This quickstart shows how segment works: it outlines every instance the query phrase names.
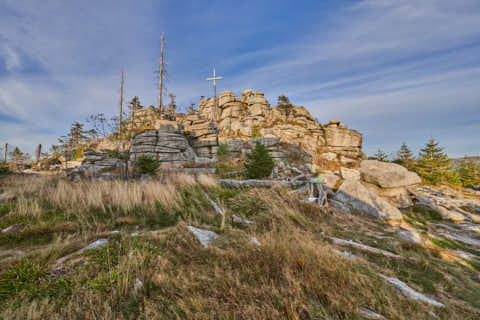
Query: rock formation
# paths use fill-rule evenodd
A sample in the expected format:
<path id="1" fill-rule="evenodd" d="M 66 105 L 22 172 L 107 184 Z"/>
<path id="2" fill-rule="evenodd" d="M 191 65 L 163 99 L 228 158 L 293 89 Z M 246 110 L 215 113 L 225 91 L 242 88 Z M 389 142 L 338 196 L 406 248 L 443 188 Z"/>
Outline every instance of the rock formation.
<path id="1" fill-rule="evenodd" d="M 208 162 L 207 158 L 201 157 L 205 145 L 195 146 L 197 139 L 193 138 L 193 144 L 190 143 L 188 136 L 176 122 L 172 121 L 163 121 L 161 125 L 156 129 L 148 129 L 141 132 L 134 136 L 131 143 L 130 154 L 130 160 L 134 162 L 142 156 L 147 156 L 155 158 L 162 162 Z"/>
<path id="2" fill-rule="evenodd" d="M 227 91 L 222 92 L 218 100 L 219 117 L 215 120 L 214 103 L 214 98 L 202 100 L 199 105 L 197 116 L 201 119 L 205 119 L 216 124 L 220 139 L 234 139 L 247 140 L 253 138 L 263 137 L 268 138 L 277 137 L 283 142 L 300 146 L 312 156 L 318 156 L 327 160 L 345 163 L 355 163 L 362 157 L 362 135 L 356 131 L 350 129 L 339 121 L 331 121 L 328 125 L 323 125 L 316 121 L 304 106 L 292 106 L 288 113 L 279 106 L 271 108 L 263 93 L 250 90 L 244 90 L 239 98 L 231 92 Z M 190 126 L 191 130 L 195 132 L 200 131 L 200 136 L 203 132 L 203 127 L 197 128 Z"/>
<path id="3" fill-rule="evenodd" d="M 263 93 L 251 90 L 244 90 L 239 98 L 231 92 L 225 91 L 219 95 L 217 112 L 213 98 L 202 100 L 198 107 L 198 112 L 165 117 L 154 107 L 137 107 L 133 113 L 133 119 L 128 120 L 127 129 L 132 133 L 129 140 L 102 139 L 84 149 L 94 151 L 91 156 L 80 159 L 73 167 L 81 166 L 88 172 L 109 167 L 117 168 L 116 159 L 108 160 L 108 154 L 102 150 L 130 151 L 130 160 L 134 161 L 142 155 L 154 157 L 163 162 L 184 162 L 197 161 L 206 162 L 205 158 L 215 159 L 219 143 L 227 143 L 234 154 L 244 155 L 252 149 L 257 141 L 266 145 L 274 159 L 283 160 L 292 152 L 301 155 L 302 160 L 310 162 L 314 159 L 357 165 L 362 157 L 362 135 L 356 131 L 349 129 L 339 121 L 331 121 L 326 125 L 319 124 L 304 106 L 282 105 L 271 108 Z"/>
<path id="4" fill-rule="evenodd" d="M 367 187 L 371 190 L 388 199 L 398 208 L 405 208 L 411 206 L 412 203 L 407 191 L 408 186 L 419 184 L 421 183 L 421 179 L 416 173 L 409 171 L 404 167 L 397 164 L 390 163 L 373 160 L 363 160 L 359 168 L 362 179 Z"/>

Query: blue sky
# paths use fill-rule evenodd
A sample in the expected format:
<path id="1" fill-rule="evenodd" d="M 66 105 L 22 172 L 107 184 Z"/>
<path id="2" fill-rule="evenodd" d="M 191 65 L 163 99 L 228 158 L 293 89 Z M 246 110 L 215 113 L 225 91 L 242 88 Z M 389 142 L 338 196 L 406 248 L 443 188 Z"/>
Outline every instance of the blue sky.
<path id="1" fill-rule="evenodd" d="M 323 124 L 335 118 L 364 134 L 364 152 L 372 155 L 378 147 L 393 153 L 404 140 L 416 151 L 431 137 L 435 137 L 451 156 L 480 155 L 480 2 L 476 0 L 403 0 L 241 1 L 105 0 L 101 1 L 23 0 L 0 0 L 0 143 L 8 142 L 30 152 L 38 142 L 48 146 L 65 133 L 73 120 L 83 120 L 90 114 L 101 112 L 112 115 L 118 110 L 120 69 L 126 70 L 126 100 L 138 95 L 144 105 L 156 104 L 156 81 L 161 31 L 165 32 L 167 43 L 168 90 L 176 95 L 181 107 L 212 94 L 211 84 L 206 81 L 214 66 L 225 79 L 218 82 L 219 90 L 241 91 L 250 88 L 264 91 L 272 105 L 279 94 L 286 94 L 296 105 L 305 105 Z"/>

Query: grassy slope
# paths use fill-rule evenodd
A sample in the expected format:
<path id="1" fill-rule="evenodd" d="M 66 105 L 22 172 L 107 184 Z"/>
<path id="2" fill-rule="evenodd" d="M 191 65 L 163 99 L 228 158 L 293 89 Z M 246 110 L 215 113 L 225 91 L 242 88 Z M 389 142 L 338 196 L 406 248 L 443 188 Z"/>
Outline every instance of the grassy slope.
<path id="1" fill-rule="evenodd" d="M 15 224 L 23 224 L 27 227 L 17 234 L 0 234 L 0 318 L 5 319 L 231 319 L 360 319 L 359 310 L 366 307 L 391 319 L 431 319 L 430 310 L 442 319 L 478 319 L 480 315 L 480 285 L 471 276 L 480 272 L 478 260 L 470 262 L 451 258 L 448 249 L 459 249 L 480 255 L 474 248 L 444 239 L 436 239 L 423 246 L 407 243 L 399 239 L 390 226 L 357 215 L 351 216 L 332 210 L 322 211 L 314 205 L 301 203 L 297 196 L 284 189 L 251 189 L 237 190 L 218 187 L 206 176 L 197 178 L 211 197 L 224 208 L 227 215 L 225 229 L 220 229 L 221 221 L 193 178 L 185 175 L 170 175 L 151 182 L 88 182 L 72 183 L 53 178 L 18 178 L 0 180 L 0 190 L 15 194 L 15 201 L 0 203 L 0 229 Z M 398 260 L 345 248 L 360 258 L 352 261 L 335 253 L 323 234 L 353 240 L 394 252 L 409 259 Z M 446 308 L 440 309 L 407 300 L 376 275 L 377 271 L 398 278 L 417 290 L 446 304 Z M 437 218 L 434 213 L 416 209 L 406 213 L 408 223 L 425 230 L 425 238 Z M 221 236 L 210 249 L 204 249 L 187 229 L 187 224 L 217 232 Z M 74 256 L 61 265 L 54 263 L 57 259 L 72 253 L 98 238 L 109 238 L 109 245 Z M 233 213 L 257 222 L 248 226 L 232 223 L 230 218 Z M 262 246 L 253 245 L 249 240 L 255 235 Z M 27 254 L 16 258 L 15 250 L 21 250 Z M 144 284 L 137 292 L 134 287 L 139 280 Z"/>

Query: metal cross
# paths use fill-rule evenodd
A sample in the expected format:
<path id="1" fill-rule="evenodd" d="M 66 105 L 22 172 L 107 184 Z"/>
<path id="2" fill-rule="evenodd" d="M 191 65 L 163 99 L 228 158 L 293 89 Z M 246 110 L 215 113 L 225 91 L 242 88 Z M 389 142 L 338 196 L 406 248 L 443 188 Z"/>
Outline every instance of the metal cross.
<path id="1" fill-rule="evenodd" d="M 215 67 L 213 70 L 213 76 L 214 77 L 205 79 L 208 81 L 213 81 L 214 95 L 214 120 L 217 120 L 217 101 L 216 84 L 216 80 L 220 80 L 224 78 L 220 76 L 217 77 Z"/>

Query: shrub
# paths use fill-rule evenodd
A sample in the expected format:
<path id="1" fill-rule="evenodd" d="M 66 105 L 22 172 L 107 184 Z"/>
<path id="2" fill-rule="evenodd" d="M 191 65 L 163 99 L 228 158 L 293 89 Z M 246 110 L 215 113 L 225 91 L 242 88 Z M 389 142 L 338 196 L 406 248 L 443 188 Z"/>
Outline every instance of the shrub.
<path id="1" fill-rule="evenodd" d="M 10 170 L 8 164 L 5 162 L 0 162 L 0 175 L 10 174 Z"/>
<path id="2" fill-rule="evenodd" d="M 160 165 L 160 161 L 152 157 L 146 156 L 142 156 L 138 159 L 137 163 L 140 174 L 155 174 Z"/>
<path id="3" fill-rule="evenodd" d="M 379 149 L 378 149 L 376 154 L 374 156 L 375 159 L 379 161 L 386 162 L 388 162 L 388 156 L 383 150 Z"/>
<path id="4" fill-rule="evenodd" d="M 87 146 L 78 146 L 76 150 L 74 156 L 73 155 L 72 161 L 75 161 L 84 157 L 84 151 L 86 147 Z"/>
<path id="5" fill-rule="evenodd" d="M 219 158 L 223 158 L 227 157 L 231 155 L 231 152 L 229 148 L 228 144 L 220 144 L 217 151 L 217 155 Z"/>
<path id="6" fill-rule="evenodd" d="M 247 156 L 247 160 L 245 166 L 247 170 L 246 174 L 248 178 L 253 179 L 257 179 L 267 177 L 271 174 L 274 166 L 274 162 L 267 148 L 261 143 L 257 142 L 255 147 Z"/>
<path id="7" fill-rule="evenodd" d="M 258 125 L 254 125 L 256 126 L 253 126 L 252 131 L 252 138 L 261 138 L 262 136 L 261 132 L 260 131 L 260 127 Z"/>
<path id="8" fill-rule="evenodd" d="M 463 186 L 466 187 L 470 187 L 476 185 L 480 185 L 480 165 L 475 163 L 471 161 L 467 161 L 462 163 L 458 170 L 459 177 Z"/>

